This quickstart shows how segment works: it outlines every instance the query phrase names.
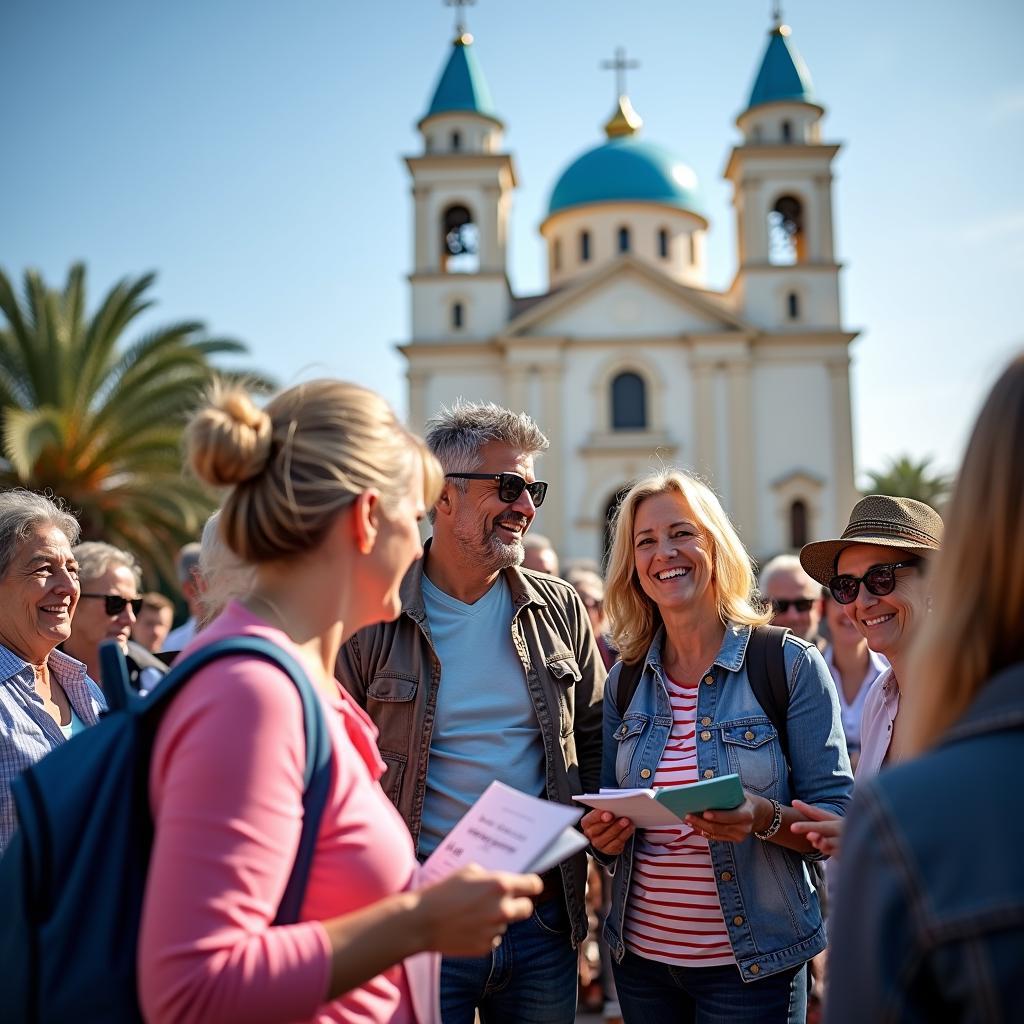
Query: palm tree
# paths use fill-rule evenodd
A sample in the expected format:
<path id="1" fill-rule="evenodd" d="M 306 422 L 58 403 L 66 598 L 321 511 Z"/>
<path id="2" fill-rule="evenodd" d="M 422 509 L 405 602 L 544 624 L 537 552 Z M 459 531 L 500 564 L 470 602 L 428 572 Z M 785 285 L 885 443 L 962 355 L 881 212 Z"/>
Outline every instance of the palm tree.
<path id="1" fill-rule="evenodd" d="M 109 291 L 91 318 L 86 313 L 86 270 L 81 263 L 71 266 L 63 291 L 48 288 L 36 271 L 26 271 L 21 303 L 4 271 L 0 270 L 0 352 L 0 485 L 51 491 L 76 511 L 84 539 L 102 539 L 136 553 L 147 571 L 173 580 L 173 559 L 179 545 L 195 538 L 216 501 L 198 482 L 182 476 L 182 437 L 184 424 L 216 372 L 210 357 L 248 351 L 239 341 L 206 337 L 202 323 L 184 322 L 163 326 L 124 345 L 121 339 L 131 323 L 154 303 L 146 295 L 156 275 L 122 280 Z M 269 381 L 257 375 L 245 376 L 260 389 L 269 388 Z"/>
<path id="2" fill-rule="evenodd" d="M 912 498 L 925 503 L 939 511 L 951 488 L 951 477 L 931 469 L 932 457 L 926 457 L 917 461 L 907 455 L 889 459 L 887 467 L 881 472 L 868 472 L 870 493 Z"/>

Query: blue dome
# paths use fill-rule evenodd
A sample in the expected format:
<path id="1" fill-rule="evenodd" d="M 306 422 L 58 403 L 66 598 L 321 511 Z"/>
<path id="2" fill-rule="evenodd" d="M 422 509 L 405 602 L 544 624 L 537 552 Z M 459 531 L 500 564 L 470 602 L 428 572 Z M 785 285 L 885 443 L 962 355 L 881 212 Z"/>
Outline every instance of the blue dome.
<path id="1" fill-rule="evenodd" d="M 608 202 L 639 201 L 671 206 L 703 215 L 697 179 L 692 169 L 663 147 L 630 136 L 611 139 L 581 155 L 564 171 L 554 188 L 548 205 L 548 216 L 571 207 Z"/>

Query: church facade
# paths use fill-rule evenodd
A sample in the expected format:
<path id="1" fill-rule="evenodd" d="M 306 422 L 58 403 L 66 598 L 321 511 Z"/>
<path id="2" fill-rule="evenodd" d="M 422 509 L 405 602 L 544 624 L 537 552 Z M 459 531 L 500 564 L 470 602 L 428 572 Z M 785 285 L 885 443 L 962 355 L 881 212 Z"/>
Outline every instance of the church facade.
<path id="1" fill-rule="evenodd" d="M 551 440 L 551 448 L 538 463 L 538 476 L 553 482 L 533 528 L 549 536 L 563 558 L 601 558 L 609 512 L 630 480 L 665 464 L 695 471 L 717 491 L 750 552 L 760 559 L 841 529 L 855 500 L 848 348 L 856 335 L 841 327 L 840 276 L 832 235 L 832 164 L 839 146 L 821 139 L 822 108 L 786 25 L 774 24 L 747 107 L 736 121 L 742 137 L 730 152 L 724 174 L 733 187 L 738 265 L 727 291 L 712 290 L 706 284 L 707 221 L 692 171 L 669 150 L 647 139 L 626 94 L 605 127 L 606 139 L 571 162 L 555 184 L 540 231 L 547 245 L 549 288 L 543 295 L 515 296 L 506 277 L 509 211 L 516 180 L 515 165 L 468 34 L 460 30 L 425 116 L 419 122 L 423 151 L 405 160 L 412 179 L 414 254 L 411 287 L 411 338 L 399 347 L 408 363 L 410 425 L 418 431 L 439 407 L 461 398 L 491 401 L 531 413 Z"/>

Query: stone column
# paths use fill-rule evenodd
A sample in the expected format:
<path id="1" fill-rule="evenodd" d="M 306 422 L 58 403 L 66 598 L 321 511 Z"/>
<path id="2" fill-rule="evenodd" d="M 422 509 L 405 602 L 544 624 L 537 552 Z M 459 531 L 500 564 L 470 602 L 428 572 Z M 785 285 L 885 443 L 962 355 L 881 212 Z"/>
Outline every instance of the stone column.
<path id="1" fill-rule="evenodd" d="M 836 358 L 827 362 L 832 420 L 832 458 L 834 486 L 833 491 L 836 503 L 835 520 L 832 524 L 823 524 L 825 534 L 830 529 L 842 529 L 846 524 L 849 514 L 859 495 L 855 485 L 849 374 L 849 358 Z"/>
<path id="2" fill-rule="evenodd" d="M 729 435 L 728 446 L 731 471 L 731 502 L 729 511 L 747 546 L 756 549 L 757 499 L 757 484 L 755 476 L 755 439 L 753 427 L 753 396 L 750 359 L 748 354 L 728 362 L 726 369 L 727 381 Z"/>

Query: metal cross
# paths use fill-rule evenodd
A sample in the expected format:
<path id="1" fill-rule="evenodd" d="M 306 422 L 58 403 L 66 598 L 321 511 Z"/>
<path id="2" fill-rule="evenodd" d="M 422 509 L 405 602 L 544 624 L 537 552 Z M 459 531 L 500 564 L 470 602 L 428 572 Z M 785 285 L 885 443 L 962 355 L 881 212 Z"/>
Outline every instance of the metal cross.
<path id="1" fill-rule="evenodd" d="M 601 66 L 603 69 L 614 70 L 616 74 L 616 81 L 617 95 L 622 96 L 626 95 L 625 84 L 625 70 L 640 68 L 640 61 L 626 59 L 626 50 L 622 47 L 616 47 L 615 58 L 610 61 L 603 61 Z"/>
<path id="2" fill-rule="evenodd" d="M 462 35 L 466 30 L 462 15 L 462 8 L 475 5 L 476 0 L 444 0 L 445 6 L 456 8 L 456 23 L 455 27 L 456 35 Z"/>
<path id="3" fill-rule="evenodd" d="M 783 17 L 781 4 L 781 0 L 773 0 L 772 9 L 772 15 L 774 23 L 777 26 L 783 24 Z"/>

